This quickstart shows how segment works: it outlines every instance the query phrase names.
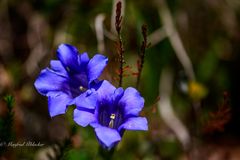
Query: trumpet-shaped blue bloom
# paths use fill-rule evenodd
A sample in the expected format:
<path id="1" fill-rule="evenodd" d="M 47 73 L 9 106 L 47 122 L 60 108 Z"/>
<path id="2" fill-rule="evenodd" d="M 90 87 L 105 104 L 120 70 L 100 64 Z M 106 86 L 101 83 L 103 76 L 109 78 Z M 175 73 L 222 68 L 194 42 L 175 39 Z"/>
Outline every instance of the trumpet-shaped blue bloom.
<path id="1" fill-rule="evenodd" d="M 39 93 L 43 95 L 48 97 L 49 112 L 51 117 L 61 114 L 64 114 L 66 110 L 68 105 L 76 104 L 74 103 L 77 96 L 78 100 L 85 99 L 82 101 L 91 101 L 95 96 L 95 94 L 89 94 L 91 91 L 91 87 L 96 81 L 102 72 L 108 61 L 107 57 L 97 54 L 90 60 L 87 53 L 79 54 L 77 49 L 75 47 L 68 44 L 61 44 L 57 50 L 57 56 L 59 60 L 51 60 L 50 64 L 50 68 L 43 69 L 34 84 Z"/>
<path id="2" fill-rule="evenodd" d="M 81 98 L 76 98 L 76 103 L 77 107 L 74 111 L 74 121 L 78 124 L 84 127 L 90 124 L 95 130 L 96 135 L 101 145 L 105 148 L 110 149 L 116 145 L 121 139 L 125 130 L 148 130 L 148 126 L 146 118 L 142 117 L 139 117 L 139 113 L 142 109 L 144 105 L 144 99 L 142 98 L 137 90 L 131 87 L 127 88 L 124 92 L 123 88 L 116 88 L 107 81 L 105 80 L 98 84 L 97 91 L 93 90 L 88 93 L 89 95 L 93 95 L 98 98 L 93 98 L 91 101 L 89 100 L 83 102 Z"/>

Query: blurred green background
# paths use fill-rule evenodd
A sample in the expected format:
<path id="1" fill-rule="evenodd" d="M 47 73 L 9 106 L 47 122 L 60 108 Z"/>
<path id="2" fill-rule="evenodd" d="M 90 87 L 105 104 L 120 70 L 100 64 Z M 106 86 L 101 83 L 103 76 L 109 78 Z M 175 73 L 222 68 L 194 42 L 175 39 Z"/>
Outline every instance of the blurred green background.
<path id="1" fill-rule="evenodd" d="M 135 132 L 127 131 L 118 146 L 112 159 L 147 160 L 164 160 L 207 159 L 211 160 L 240 159 L 240 147 L 239 142 L 240 126 L 240 92 L 240 79 L 238 75 L 240 71 L 240 0 L 197 0 L 193 1 L 185 0 L 152 0 L 148 1 L 142 0 L 134 1 L 129 0 L 124 2 L 124 11 L 122 27 L 122 37 L 125 50 L 124 54 L 126 63 L 132 68 L 126 72 L 127 76 L 123 80 L 123 87 L 136 86 L 136 77 L 130 73 L 137 72 L 137 61 L 142 41 L 141 26 L 146 23 L 148 27 L 148 41 L 152 44 L 146 49 L 145 60 L 139 89 L 145 100 L 145 105 L 142 115 L 147 117 L 149 124 L 149 132 Z M 14 135 L 11 139 L 14 143 L 33 142 L 45 144 L 41 147 L 5 147 L 1 145 L 0 160 L 26 160 L 34 159 L 38 160 L 53 159 L 62 153 L 64 159 L 75 160 L 97 159 L 98 145 L 93 129 L 89 127 L 83 128 L 75 124 L 72 120 L 72 106 L 68 111 L 67 115 L 61 115 L 50 119 L 48 112 L 47 98 L 37 93 L 33 84 L 41 70 L 49 65 L 49 61 L 56 58 L 56 49 L 60 43 L 68 43 L 76 46 L 81 53 L 86 52 L 91 56 L 99 52 L 109 57 L 109 63 L 100 79 L 107 79 L 117 86 L 118 82 L 116 71 L 119 67 L 114 38 L 114 33 L 111 28 L 114 0 L 71 0 L 67 1 L 59 0 L 0 0 L 0 120 L 0 132 L 6 132 L 6 126 L 10 128 L 9 132 Z M 189 148 L 184 148 L 173 130 L 167 125 L 159 112 L 158 108 L 161 97 L 159 90 L 159 81 L 165 68 L 171 68 L 173 79 L 171 99 L 174 112 L 188 130 L 191 140 Z M 176 53 L 179 48 L 175 48 L 166 32 L 168 26 L 164 26 L 162 14 L 166 7 L 169 11 L 173 24 L 192 63 L 195 76 L 195 80 L 189 78 Z M 104 51 L 99 50 L 98 45 L 96 26 L 96 17 L 103 13 L 105 17 L 103 22 L 104 38 Z M 14 96 L 13 121 L 3 125 L 9 112 L 9 108 L 4 100 L 5 95 L 10 95 Z M 1 133 L 0 145 L 4 142 L 8 136 Z M 195 104 L 200 105 L 200 110 L 194 111 Z"/>

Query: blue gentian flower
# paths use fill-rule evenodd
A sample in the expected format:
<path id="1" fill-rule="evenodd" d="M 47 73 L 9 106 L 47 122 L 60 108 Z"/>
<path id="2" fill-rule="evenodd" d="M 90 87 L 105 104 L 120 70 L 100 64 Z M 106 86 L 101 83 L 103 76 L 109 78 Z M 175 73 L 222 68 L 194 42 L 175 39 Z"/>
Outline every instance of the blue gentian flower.
<path id="1" fill-rule="evenodd" d="M 74 104 L 77 96 L 79 100 L 84 98 L 84 101 L 88 101 L 88 97 L 90 100 L 95 97 L 95 94 L 91 94 L 92 92 L 91 86 L 95 83 L 102 72 L 108 61 L 107 57 L 97 54 L 90 60 L 87 53 L 79 54 L 77 49 L 75 47 L 68 44 L 61 44 L 57 50 L 57 56 L 59 60 L 51 60 L 50 64 L 50 68 L 43 69 L 34 84 L 39 93 L 43 95 L 48 97 L 49 112 L 51 117 L 61 114 L 65 113 L 68 105 Z"/>
<path id="2" fill-rule="evenodd" d="M 105 80 L 98 85 L 97 91 L 93 90 L 90 94 L 94 95 L 98 98 L 95 98 L 90 101 L 83 101 L 77 98 L 76 99 L 76 105 L 77 107 L 74 111 L 74 121 L 78 124 L 84 127 L 90 124 L 95 130 L 96 135 L 102 146 L 106 149 L 110 149 L 116 145 L 121 139 L 125 130 L 148 130 L 148 126 L 146 118 L 142 117 L 139 117 L 139 113 L 142 109 L 144 105 L 144 100 L 136 89 L 130 87 L 125 90 L 125 92 L 123 88 L 116 88 L 107 81 Z"/>

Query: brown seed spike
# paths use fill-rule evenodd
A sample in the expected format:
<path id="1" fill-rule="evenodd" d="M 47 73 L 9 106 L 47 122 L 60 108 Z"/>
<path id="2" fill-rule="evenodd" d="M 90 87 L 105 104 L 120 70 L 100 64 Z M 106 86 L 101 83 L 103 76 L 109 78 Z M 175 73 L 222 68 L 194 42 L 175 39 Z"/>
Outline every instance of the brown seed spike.
<path id="1" fill-rule="evenodd" d="M 141 75 L 144 63 L 145 53 L 145 51 L 147 47 L 147 26 L 145 23 L 142 27 L 142 33 L 143 39 L 142 44 L 140 49 L 139 58 L 138 63 L 137 61 L 138 73 L 139 73 L 137 79 L 136 88 L 138 88 L 139 87 Z"/>
<path id="2" fill-rule="evenodd" d="M 143 25 L 142 26 L 142 32 L 143 38 L 146 43 L 147 39 L 147 25 L 145 24 Z"/>
<path id="3" fill-rule="evenodd" d="M 119 35 L 121 28 L 121 23 L 122 19 L 121 14 L 122 4 L 120 0 L 117 4 L 116 11 L 116 17 L 115 26 L 118 33 Z"/>
<path id="4" fill-rule="evenodd" d="M 117 53 L 119 57 L 119 64 L 120 62 L 119 69 L 120 73 L 119 74 L 119 87 L 123 86 L 122 85 L 123 77 L 123 67 L 125 63 L 124 58 L 124 51 L 123 44 L 121 36 L 121 27 L 122 17 L 121 15 L 122 3 L 120 0 L 116 5 L 116 13 L 115 22 L 115 26 L 117 33 L 117 35 L 118 39 L 116 43 L 116 47 Z"/>

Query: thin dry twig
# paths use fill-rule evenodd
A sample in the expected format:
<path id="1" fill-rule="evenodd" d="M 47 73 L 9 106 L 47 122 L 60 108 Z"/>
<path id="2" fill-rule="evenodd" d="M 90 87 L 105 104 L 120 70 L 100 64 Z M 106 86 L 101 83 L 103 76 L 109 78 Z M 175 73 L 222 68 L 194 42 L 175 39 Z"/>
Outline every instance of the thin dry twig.
<path id="1" fill-rule="evenodd" d="M 100 53 L 104 53 L 105 49 L 104 38 L 104 25 L 103 23 L 105 18 L 104 14 L 98 14 L 95 19 L 95 26 L 96 36 L 98 44 L 98 50 Z"/>
<path id="2" fill-rule="evenodd" d="M 158 10 L 163 26 L 164 29 L 168 37 L 173 48 L 178 59 L 182 65 L 185 72 L 187 76 L 190 81 L 195 81 L 195 75 L 192 63 L 184 47 L 180 37 L 174 24 L 173 18 L 165 0 L 160 0 L 158 4 Z M 194 123 L 194 129 L 191 131 L 193 132 L 191 136 L 197 136 L 198 132 L 196 128 L 198 128 L 199 123 L 198 120 L 199 115 L 200 117 L 201 111 L 201 105 L 200 101 L 197 101 L 193 103 L 193 107 L 192 114 L 195 122 Z M 193 148 L 196 147 L 196 143 L 193 137 L 192 140 L 192 146 Z"/>
<path id="3" fill-rule="evenodd" d="M 195 80 L 195 76 L 193 68 L 192 63 L 184 47 L 180 37 L 178 33 L 176 28 L 175 28 L 173 19 L 169 9 L 165 1 L 166 0 L 161 0 L 161 3 L 158 4 L 158 10 L 161 20 L 163 24 L 163 27 L 172 45 L 177 57 L 182 65 L 189 79 L 193 81 Z"/>
<path id="4" fill-rule="evenodd" d="M 160 28 L 156 30 L 147 37 L 149 44 L 152 44 L 148 47 L 152 47 L 154 46 L 163 40 L 167 37 L 165 30 L 162 28 Z"/>
<path id="5" fill-rule="evenodd" d="M 111 32 L 104 28 L 104 35 L 109 39 L 113 41 L 116 41 L 117 40 L 117 36 Z"/>
<path id="6" fill-rule="evenodd" d="M 172 72 L 168 69 L 164 69 L 166 70 L 163 70 L 160 81 L 160 86 L 159 91 L 161 99 L 158 103 L 158 109 L 161 116 L 163 120 L 167 125 L 175 134 L 177 138 L 180 142 L 185 150 L 186 152 L 190 147 L 190 135 L 186 127 L 177 116 L 174 111 L 173 108 L 171 101 L 171 97 L 173 81 L 173 77 Z"/>

